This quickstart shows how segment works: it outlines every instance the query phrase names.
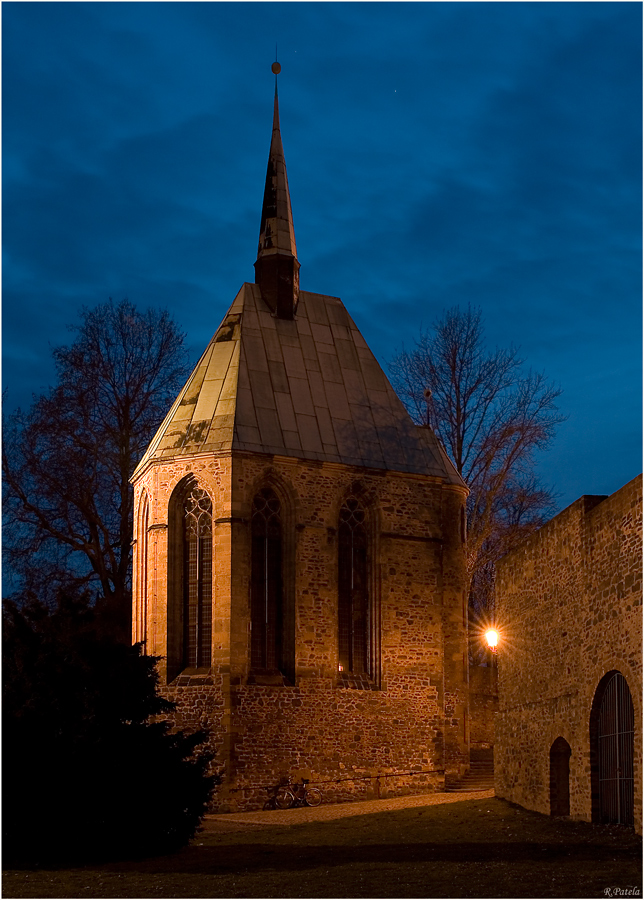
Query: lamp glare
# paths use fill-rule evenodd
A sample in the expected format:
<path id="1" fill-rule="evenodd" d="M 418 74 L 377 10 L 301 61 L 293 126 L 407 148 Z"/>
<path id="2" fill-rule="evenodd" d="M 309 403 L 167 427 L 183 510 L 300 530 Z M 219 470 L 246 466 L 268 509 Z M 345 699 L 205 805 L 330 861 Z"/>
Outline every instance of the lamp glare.
<path id="1" fill-rule="evenodd" d="M 492 628 L 485 633 L 485 637 L 489 647 L 495 653 L 498 643 L 499 639 L 499 635 L 497 631 Z"/>

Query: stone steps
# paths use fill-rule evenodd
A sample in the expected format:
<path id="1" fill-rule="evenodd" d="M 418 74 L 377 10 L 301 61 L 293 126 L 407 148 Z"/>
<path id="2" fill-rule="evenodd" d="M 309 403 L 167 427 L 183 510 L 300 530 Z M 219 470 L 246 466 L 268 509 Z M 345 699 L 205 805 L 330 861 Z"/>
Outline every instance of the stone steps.
<path id="1" fill-rule="evenodd" d="M 489 760 L 472 760 L 470 764 L 470 771 L 465 775 L 446 784 L 445 790 L 448 792 L 470 792 L 490 790 L 494 788 L 494 768 L 493 761 Z"/>

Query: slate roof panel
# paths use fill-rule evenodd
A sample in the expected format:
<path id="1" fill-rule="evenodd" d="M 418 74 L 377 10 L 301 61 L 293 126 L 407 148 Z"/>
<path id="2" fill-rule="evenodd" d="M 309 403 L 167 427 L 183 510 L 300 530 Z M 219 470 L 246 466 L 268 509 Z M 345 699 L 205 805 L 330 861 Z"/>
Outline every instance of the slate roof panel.
<path id="1" fill-rule="evenodd" d="M 363 350 L 367 352 L 369 358 L 372 356 L 371 351 L 362 335 L 354 325 L 350 330 L 353 342 L 359 351 Z"/>
<path id="2" fill-rule="evenodd" d="M 313 410 L 313 404 L 308 379 L 304 378 L 289 378 L 289 382 L 294 410 L 296 414 L 310 414 Z"/>
<path id="3" fill-rule="evenodd" d="M 286 370 L 289 379 L 307 379 L 307 374 L 301 347 L 283 346 L 283 357 Z"/>
<path id="4" fill-rule="evenodd" d="M 309 372 L 308 382 L 312 401 L 315 407 L 328 407 L 328 403 L 324 387 L 324 383 L 319 372 Z"/>
<path id="5" fill-rule="evenodd" d="M 212 417 L 214 408 L 216 408 L 223 384 L 223 380 L 205 380 L 202 385 L 194 412 L 194 414 L 191 418 L 198 420 L 209 417 L 208 416 Z"/>
<path id="6" fill-rule="evenodd" d="M 326 382 L 325 387 L 327 401 L 327 405 L 331 413 L 333 419 L 338 419 L 351 421 L 351 412 L 347 398 L 344 384 L 340 384 L 333 382 Z"/>
<path id="7" fill-rule="evenodd" d="M 329 348 L 327 353 L 326 345 L 323 350 L 318 344 L 318 360 L 320 364 L 322 376 L 324 382 L 334 382 L 339 384 L 343 384 L 343 377 L 335 350 L 335 348 Z"/>
<path id="8" fill-rule="evenodd" d="M 328 325 L 325 324 L 311 323 L 311 333 L 314 340 L 317 344 L 323 343 L 332 346 L 334 345 L 333 333 Z"/>
<path id="9" fill-rule="evenodd" d="M 236 423 L 243 426 L 257 427 L 257 423 L 252 392 L 249 388 L 239 388 L 237 395 L 236 418 Z"/>
<path id="10" fill-rule="evenodd" d="M 267 448 L 272 448 L 267 452 L 279 452 L 280 448 L 284 448 L 283 438 L 278 416 L 276 410 L 257 407 L 256 410 L 259 429 L 262 442 Z"/>
<path id="11" fill-rule="evenodd" d="M 238 372 L 238 389 L 246 389 L 250 390 L 250 381 L 247 362 L 246 361 L 244 352 L 242 346 L 240 354 L 240 364 Z"/>
<path id="12" fill-rule="evenodd" d="M 262 333 L 275 329 L 275 320 L 272 314 L 263 303 L 259 294 L 255 295 L 251 292 L 246 300 L 254 300 L 257 304 L 256 308 L 260 325 L 260 329 Z"/>
<path id="13" fill-rule="evenodd" d="M 349 402 L 357 404 L 366 408 L 370 408 L 369 397 L 361 371 L 349 370 L 344 371 L 344 381 Z"/>
<path id="14" fill-rule="evenodd" d="M 266 329 L 262 334 L 266 355 L 270 365 L 271 361 L 282 361 L 282 349 L 280 340 L 276 331 Z"/>
<path id="15" fill-rule="evenodd" d="M 371 411 L 368 406 L 350 403 L 351 418 L 360 437 L 361 444 L 366 443 L 377 443 L 379 440 L 379 434 L 375 426 Z"/>
<path id="16" fill-rule="evenodd" d="M 308 317 L 313 331 L 313 324 L 329 326 L 329 321 L 327 311 L 327 305 L 324 296 L 310 293 L 306 293 L 306 298 L 304 298 L 304 292 L 300 292 L 300 302 L 304 302 L 308 310 Z"/>
<path id="17" fill-rule="evenodd" d="M 251 388 L 254 403 L 256 410 L 260 408 L 275 408 L 275 401 L 274 392 L 270 380 L 264 372 L 249 367 L 249 372 Z"/>
<path id="18" fill-rule="evenodd" d="M 300 336 L 298 330 L 297 324 L 295 320 L 286 320 L 278 318 L 274 319 L 276 328 L 279 334 L 280 340 L 282 347 L 290 347 L 297 348 L 301 353 L 300 342 Z"/>
<path id="19" fill-rule="evenodd" d="M 237 440 L 236 442 L 248 443 L 252 443 L 259 446 L 261 443 L 259 428 L 238 424 L 235 426 L 235 433 Z"/>
<path id="20" fill-rule="evenodd" d="M 248 368 L 268 373 L 268 361 L 266 355 L 263 338 L 263 333 L 253 333 L 243 334 L 243 343 L 246 354 L 246 359 Z"/>
<path id="21" fill-rule="evenodd" d="M 346 309 L 339 298 L 331 297 L 327 297 L 326 308 L 329 321 L 332 325 L 338 325 L 347 327 L 351 327 L 352 321 Z"/>
<path id="22" fill-rule="evenodd" d="M 244 332 L 247 333 L 254 331 L 258 332 L 261 331 L 259 317 L 257 311 L 252 304 L 246 304 L 243 313 L 243 324 Z"/>
<path id="23" fill-rule="evenodd" d="M 298 431 L 304 451 L 313 451 L 317 453 L 323 453 L 323 448 L 316 417 L 313 415 L 297 414 L 297 419 Z"/>
<path id="24" fill-rule="evenodd" d="M 275 395 L 279 420 L 283 432 L 290 431 L 297 432 L 298 428 L 292 403 L 290 393 L 280 393 L 276 392 Z"/>
<path id="25" fill-rule="evenodd" d="M 336 339 L 335 342 L 339 363 L 342 371 L 347 369 L 351 369 L 356 371 L 360 371 L 360 365 L 356 349 L 353 343 L 347 340 L 340 339 Z"/>
<path id="26" fill-rule="evenodd" d="M 175 422 L 188 421 L 192 418 L 196 403 L 196 397 L 195 402 L 190 404 L 179 404 L 174 415 L 173 419 Z"/>
<path id="27" fill-rule="evenodd" d="M 302 445 L 298 431 L 284 431 L 284 441 L 286 449 L 297 451 L 300 455 L 302 452 Z"/>
<path id="28" fill-rule="evenodd" d="M 375 359 L 371 355 L 371 358 L 360 358 L 360 369 L 367 387 L 369 391 L 387 391 L 387 382 L 386 377 Z"/>
<path id="29" fill-rule="evenodd" d="M 177 441 L 182 440 L 185 434 L 185 430 L 179 431 L 166 431 L 157 448 L 162 451 L 174 448 L 177 446 Z"/>
<path id="30" fill-rule="evenodd" d="M 335 340 L 341 340 L 350 341 L 353 345 L 350 329 L 345 325 L 336 324 L 336 323 L 332 321 L 330 326 L 332 335 Z"/>
<path id="31" fill-rule="evenodd" d="M 236 398 L 227 400 L 222 400 L 220 397 L 215 412 L 215 419 L 222 416 L 235 415 L 237 403 Z"/>
<path id="32" fill-rule="evenodd" d="M 332 421 L 338 447 L 341 458 L 350 457 L 353 459 L 362 459 L 360 445 L 353 421 L 333 417 Z"/>
<path id="33" fill-rule="evenodd" d="M 273 389 L 275 392 L 284 393 L 289 393 L 289 383 L 285 367 L 283 361 L 269 360 L 269 366 L 270 378 Z"/>
<path id="34" fill-rule="evenodd" d="M 362 442 L 363 451 L 368 459 L 370 460 L 372 465 L 375 465 L 380 468 L 385 468 L 385 461 L 381 446 L 379 441 L 372 442 L 366 441 Z"/>
<path id="35" fill-rule="evenodd" d="M 305 337 L 310 338 L 311 334 L 311 326 L 307 319 L 303 314 L 305 310 L 304 306 L 302 306 L 300 315 L 300 308 L 298 304 L 298 310 L 296 314 L 297 318 L 296 321 L 299 335 L 303 338 Z M 306 357 L 306 352 L 304 354 Z M 303 348 L 304 350 L 304 343 Z"/>
<path id="36" fill-rule="evenodd" d="M 315 413 L 321 438 L 324 445 L 331 445 L 335 444 L 335 436 L 331 416 L 328 409 L 315 405 Z"/>
<path id="37" fill-rule="evenodd" d="M 229 421 L 227 421 L 227 417 L 222 417 L 223 421 L 219 422 L 216 419 L 214 425 L 219 426 L 220 427 L 213 427 L 208 434 L 208 441 L 214 443 L 231 443 L 233 430 Z"/>
<path id="38" fill-rule="evenodd" d="M 330 444 L 323 444 L 324 458 L 329 461 L 334 462 L 343 462 L 337 451 L 337 447 L 334 438 L 334 443 L 329 445 Z"/>

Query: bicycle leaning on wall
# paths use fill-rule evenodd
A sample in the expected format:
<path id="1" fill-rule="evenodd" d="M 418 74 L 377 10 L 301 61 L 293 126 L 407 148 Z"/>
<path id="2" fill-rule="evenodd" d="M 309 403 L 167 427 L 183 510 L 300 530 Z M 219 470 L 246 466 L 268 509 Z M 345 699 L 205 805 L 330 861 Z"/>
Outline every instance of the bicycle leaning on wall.
<path id="1" fill-rule="evenodd" d="M 279 785 L 274 791 L 273 795 L 267 803 L 265 807 L 269 805 L 274 808 L 285 809 L 293 808 L 303 806 L 315 807 L 319 806 L 322 800 L 322 793 L 316 788 L 308 787 L 308 779 L 302 779 L 302 783 L 293 783 L 290 776 L 289 776 L 284 784 Z"/>

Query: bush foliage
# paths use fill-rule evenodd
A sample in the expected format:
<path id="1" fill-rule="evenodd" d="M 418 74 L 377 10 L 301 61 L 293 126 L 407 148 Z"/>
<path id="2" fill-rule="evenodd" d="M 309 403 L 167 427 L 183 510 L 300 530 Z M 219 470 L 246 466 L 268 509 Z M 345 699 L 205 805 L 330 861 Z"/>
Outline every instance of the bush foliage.
<path id="1" fill-rule="evenodd" d="M 174 733 L 164 716 L 173 706 L 159 695 L 154 657 L 143 655 L 139 646 L 130 647 L 114 639 L 101 623 L 101 611 L 91 606 L 87 597 L 63 594 L 52 610 L 35 599 L 6 603 L 3 617 L 4 643 L 4 737 L 3 844 L 5 865 L 66 863 L 154 854 L 173 850 L 188 842 L 198 827 L 218 778 L 209 773 L 212 756 L 204 747 L 205 734 Z"/>

